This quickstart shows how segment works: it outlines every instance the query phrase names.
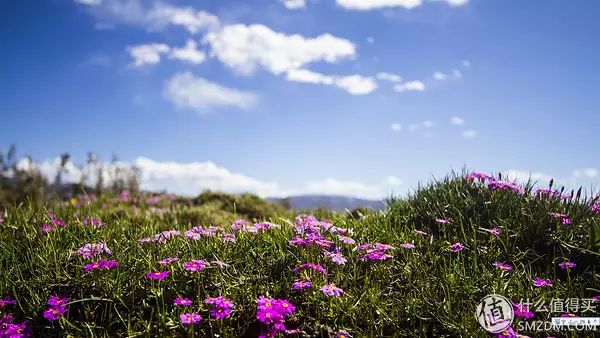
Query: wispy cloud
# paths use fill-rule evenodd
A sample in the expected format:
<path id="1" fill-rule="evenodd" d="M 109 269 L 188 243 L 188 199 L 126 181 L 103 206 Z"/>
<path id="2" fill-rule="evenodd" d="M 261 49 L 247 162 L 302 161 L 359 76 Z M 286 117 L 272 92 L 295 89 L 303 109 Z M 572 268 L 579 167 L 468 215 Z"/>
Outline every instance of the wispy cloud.
<path id="1" fill-rule="evenodd" d="M 456 116 L 452 116 L 450 119 L 450 123 L 453 125 L 463 125 L 465 124 L 465 120 L 463 118 Z"/>
<path id="2" fill-rule="evenodd" d="M 235 107 L 243 109 L 250 109 L 257 101 L 257 96 L 252 93 L 222 86 L 200 77 L 195 77 L 191 72 L 185 72 L 174 75 L 167 83 L 164 93 L 166 99 L 173 103 L 176 107 L 184 109 L 191 109 L 201 113 L 205 113 L 216 107 Z"/>
<path id="3" fill-rule="evenodd" d="M 320 61 L 331 63 L 346 59 L 353 59 L 356 55 L 356 47 L 351 41 L 328 34 L 324 34 L 311 38 L 296 34 L 290 35 L 273 31 L 269 27 L 258 24 L 252 25 L 237 24 L 225 26 L 222 30 L 208 33 L 203 41 L 211 47 L 211 54 L 227 66 L 243 74 L 251 74 L 261 67 L 275 74 L 279 74 L 301 68 L 310 63 Z"/>
<path id="4" fill-rule="evenodd" d="M 377 88 L 377 82 L 372 78 L 359 75 L 339 76 L 335 76 L 327 75 L 305 69 L 293 69 L 287 72 L 286 78 L 289 81 L 316 84 L 331 85 L 336 86 L 345 90 L 352 95 L 365 95 L 370 93 Z"/>
<path id="5" fill-rule="evenodd" d="M 306 6 L 305 0 L 281 0 L 286 8 L 287 8 L 291 10 L 295 10 L 303 8 L 307 7 Z"/>
<path id="6" fill-rule="evenodd" d="M 476 137 L 477 137 L 478 134 L 476 130 L 472 129 L 467 130 L 462 132 L 462 137 L 465 139 L 472 139 Z"/>
<path id="7" fill-rule="evenodd" d="M 411 81 L 399 84 L 394 85 L 394 90 L 398 92 L 413 91 L 423 91 L 427 90 L 425 84 L 421 81 L 415 80 L 417 81 Z"/>

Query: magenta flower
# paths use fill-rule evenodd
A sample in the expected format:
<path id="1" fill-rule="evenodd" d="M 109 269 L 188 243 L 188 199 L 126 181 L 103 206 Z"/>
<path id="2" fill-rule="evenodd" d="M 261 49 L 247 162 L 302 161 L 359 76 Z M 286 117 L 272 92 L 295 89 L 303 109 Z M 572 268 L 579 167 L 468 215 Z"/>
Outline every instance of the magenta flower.
<path id="1" fill-rule="evenodd" d="M 111 255 L 112 253 L 110 249 L 103 243 L 99 242 L 101 243 L 87 243 L 83 246 L 77 250 L 77 253 L 82 256 L 86 258 L 93 258 L 100 255 L 104 253 Z"/>
<path id="2" fill-rule="evenodd" d="M 169 275 L 169 271 L 162 271 L 158 272 L 149 272 L 144 276 L 148 279 L 153 280 L 158 280 L 160 281 L 168 277 Z"/>
<path id="3" fill-rule="evenodd" d="M 535 277 L 535 279 L 533 285 L 536 287 L 549 287 L 553 286 L 553 282 L 549 279 L 543 279 L 539 277 Z"/>
<path id="4" fill-rule="evenodd" d="M 292 289 L 295 290 L 304 290 L 308 289 L 312 287 L 312 283 L 311 280 L 305 279 L 296 279 L 292 285 Z"/>
<path id="5" fill-rule="evenodd" d="M 559 264 L 560 268 L 564 270 L 569 270 L 575 267 L 576 265 L 576 263 L 569 261 L 564 261 Z"/>
<path id="6" fill-rule="evenodd" d="M 16 300 L 15 300 L 9 296 L 6 296 L 2 299 L 0 299 L 0 310 L 2 310 L 5 306 L 10 305 L 14 305 L 16 304 Z"/>
<path id="7" fill-rule="evenodd" d="M 191 300 L 187 298 L 177 297 L 174 301 L 174 305 L 178 306 L 187 307 L 188 307 L 192 305 L 192 301 Z"/>
<path id="8" fill-rule="evenodd" d="M 53 321 L 57 320 L 63 316 L 68 311 L 66 307 L 67 306 L 58 306 L 54 307 L 51 307 L 44 311 L 43 314 L 44 318 L 48 320 Z"/>
<path id="9" fill-rule="evenodd" d="M 180 321 L 182 325 L 187 326 L 191 325 L 196 324 L 202 321 L 202 317 L 198 314 L 194 313 L 186 313 L 181 315 L 180 316 Z"/>
<path id="10" fill-rule="evenodd" d="M 340 330 L 335 333 L 335 338 L 350 338 L 351 336 L 347 331 L 343 330 Z"/>
<path id="11" fill-rule="evenodd" d="M 179 258 L 175 257 L 170 257 L 163 259 L 158 262 L 161 265 L 168 265 L 179 260 Z"/>
<path id="12" fill-rule="evenodd" d="M 568 225 L 572 224 L 572 222 L 570 218 L 565 214 L 553 212 L 549 214 L 554 218 L 560 220 L 562 224 Z"/>
<path id="13" fill-rule="evenodd" d="M 493 180 L 493 177 L 484 173 L 476 172 L 472 172 L 466 175 L 467 182 L 468 181 L 472 181 L 477 180 L 482 181 L 489 180 Z"/>
<path id="14" fill-rule="evenodd" d="M 464 245 L 462 243 L 458 242 L 456 243 L 455 243 L 450 246 L 450 250 L 453 252 L 459 252 L 464 249 Z"/>
<path id="15" fill-rule="evenodd" d="M 600 295 L 595 295 L 597 296 L 593 296 L 592 298 L 594 301 L 595 302 L 600 302 Z"/>
<path id="16" fill-rule="evenodd" d="M 298 273 L 296 272 L 298 272 L 305 269 L 310 269 L 320 273 L 324 275 L 328 274 L 326 269 L 320 265 L 319 264 L 311 263 L 304 263 L 299 265 L 291 271 Z"/>
<path id="17" fill-rule="evenodd" d="M 53 296 L 51 296 L 47 302 L 47 305 L 54 307 L 66 306 L 70 299 L 68 297 L 55 295 Z"/>
<path id="18" fill-rule="evenodd" d="M 597 214 L 600 214 L 600 202 L 597 203 L 592 206 L 592 211 Z"/>
<path id="19" fill-rule="evenodd" d="M 94 227 L 92 228 L 105 227 L 106 225 L 106 223 L 102 222 L 99 218 L 91 217 L 92 218 L 86 217 L 83 221 L 83 223 L 84 225 Z"/>
<path id="20" fill-rule="evenodd" d="M 503 270 L 509 271 L 512 270 L 513 267 L 509 264 L 497 261 L 495 261 L 492 265 Z"/>
<path id="21" fill-rule="evenodd" d="M 515 192 L 520 194 L 524 193 L 524 189 L 520 186 L 517 184 L 511 182 L 493 181 L 488 184 L 488 188 L 491 190 L 499 190 L 510 191 Z"/>
<path id="22" fill-rule="evenodd" d="M 414 249 L 417 247 L 414 244 L 410 243 L 403 243 L 399 245 L 401 248 L 408 249 Z"/>
<path id="23" fill-rule="evenodd" d="M 295 306 L 287 300 L 283 299 L 274 299 L 261 296 L 257 301 L 257 309 L 256 318 L 263 323 L 270 326 L 268 332 L 271 334 L 275 334 L 279 331 L 286 331 L 287 329 L 284 324 L 285 318 L 296 310 Z"/>
<path id="24" fill-rule="evenodd" d="M 56 227 L 53 225 L 46 224 L 42 224 L 40 227 L 40 232 L 44 233 L 48 233 L 48 232 L 56 230 Z"/>
<path id="25" fill-rule="evenodd" d="M 209 263 L 203 260 L 193 260 L 184 264 L 184 269 L 190 271 L 199 272 L 205 269 L 209 264 Z"/>
<path id="26" fill-rule="evenodd" d="M 533 318 L 535 315 L 534 313 L 530 311 L 528 306 L 522 305 L 518 303 L 513 302 L 514 311 L 514 315 L 518 317 L 529 319 Z"/>
<path id="27" fill-rule="evenodd" d="M 0 337 L 13 338 L 31 337 L 31 329 L 28 325 L 26 321 L 19 324 L 13 323 L 12 315 L 10 314 L 0 318 Z"/>
<path id="28" fill-rule="evenodd" d="M 344 257 L 339 248 L 335 248 L 334 252 L 326 251 L 326 250 L 322 252 L 325 256 L 330 258 L 335 264 L 340 265 L 345 265 L 347 259 Z"/>
<path id="29" fill-rule="evenodd" d="M 450 222 L 450 220 L 445 218 L 436 218 L 435 221 L 440 224 L 449 224 Z"/>
<path id="30" fill-rule="evenodd" d="M 344 291 L 340 288 L 336 287 L 335 284 L 327 284 L 323 286 L 320 289 L 326 296 L 331 297 L 340 297 L 343 293 Z"/>
<path id="31" fill-rule="evenodd" d="M 361 260 L 366 261 L 368 260 L 373 261 L 384 261 L 393 258 L 393 256 L 389 254 L 382 250 L 374 249 L 375 250 L 370 250 L 365 254 L 361 255 Z"/>
<path id="32" fill-rule="evenodd" d="M 499 236 L 501 232 L 500 228 L 494 227 L 488 230 L 488 231 L 493 234 L 497 236 Z"/>
<path id="33" fill-rule="evenodd" d="M 84 270 L 89 271 L 106 269 L 107 270 L 113 269 L 119 266 L 119 262 L 112 260 L 105 260 L 103 259 L 96 262 L 92 262 L 84 266 Z"/>
<path id="34" fill-rule="evenodd" d="M 341 235 L 338 235 L 339 241 L 340 239 L 343 243 L 353 245 L 351 244 L 355 244 L 355 240 L 349 237 Z"/>
<path id="35" fill-rule="evenodd" d="M 231 313 L 234 306 L 233 302 L 227 298 L 222 296 L 214 298 L 207 298 L 205 301 L 206 304 L 214 305 L 210 311 L 211 317 L 218 319 L 223 319 L 229 317 Z"/>
<path id="36" fill-rule="evenodd" d="M 246 220 L 241 219 L 234 221 L 234 222 L 231 226 L 232 230 L 237 231 L 242 230 L 248 223 Z"/>
<path id="37" fill-rule="evenodd" d="M 225 233 L 221 235 L 221 241 L 224 242 L 234 243 L 236 242 L 236 238 L 235 235 L 227 233 Z"/>

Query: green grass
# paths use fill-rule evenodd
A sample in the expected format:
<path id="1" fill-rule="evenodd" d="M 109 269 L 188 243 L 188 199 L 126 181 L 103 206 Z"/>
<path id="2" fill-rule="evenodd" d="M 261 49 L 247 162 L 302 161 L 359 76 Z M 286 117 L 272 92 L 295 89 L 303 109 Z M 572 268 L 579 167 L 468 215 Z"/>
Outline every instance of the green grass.
<path id="1" fill-rule="evenodd" d="M 515 301 L 522 299 L 589 298 L 600 293 L 599 258 L 600 216 L 593 213 L 588 200 L 577 198 L 566 200 L 536 197 L 527 185 L 525 195 L 504 191 L 491 191 L 484 185 L 470 183 L 461 177 L 450 177 L 422 188 L 406 199 L 391 199 L 387 210 L 358 215 L 330 214 L 330 220 L 338 227 L 353 229 L 357 244 L 378 242 L 388 244 L 415 243 L 415 250 L 395 249 L 391 260 L 380 262 L 362 261 L 354 245 L 343 244 L 333 236 L 326 235 L 340 246 L 348 261 L 343 267 L 333 263 L 314 247 L 305 249 L 290 245 L 289 240 L 295 236 L 292 216 L 279 209 L 269 220 L 282 226 L 259 234 L 240 233 L 235 243 L 222 243 L 218 238 L 208 237 L 193 242 L 182 236 L 164 243 L 138 243 L 139 239 L 168 229 L 187 230 L 197 225 L 221 225 L 228 229 L 233 220 L 245 216 L 205 205 L 170 204 L 157 211 L 145 206 L 135 208 L 109 199 L 82 207 L 64 206 L 51 208 L 68 226 L 46 234 L 39 233 L 40 225 L 49 221 L 47 208 L 29 205 L 7 208 L 6 220 L 0 226 L 0 295 L 12 295 L 18 303 L 2 310 L 30 323 L 36 336 L 185 336 L 256 337 L 262 328 L 256 319 L 256 299 L 261 295 L 288 299 L 299 308 L 285 323 L 291 328 L 300 328 L 308 335 L 326 337 L 343 328 L 355 337 L 416 336 L 490 337 L 475 320 L 475 307 L 486 294 L 499 293 Z M 88 261 L 74 252 L 86 242 L 105 242 L 113 253 L 112 258 L 121 263 L 116 270 L 86 273 L 82 268 Z M 292 291 L 291 284 L 299 276 L 291 271 L 297 264 L 314 261 L 327 267 L 329 276 L 311 275 L 315 287 L 305 292 Z M 210 319 L 203 299 L 224 294 L 236 303 L 231 318 L 221 320 Z M 180 325 L 178 319 L 183 311 L 171 304 L 176 296 L 186 296 L 194 301 L 194 309 L 204 317 L 204 321 L 190 329 Z M 56 294 L 69 296 L 71 301 L 67 315 L 56 322 L 50 322 L 41 317 L 48 297 Z M 170 267 L 171 276 L 161 282 L 146 280 L 145 273 L 161 269 L 156 261 L 173 255 L 182 259 Z M 220 260 L 230 265 L 226 269 L 212 266 L 199 273 L 185 272 L 181 266 L 190 259 Z M 327 282 L 334 283 L 345 291 L 341 298 L 328 298 L 317 289 Z M 101 218 L 108 226 L 96 229 L 82 225 L 83 217 Z M 536 289 L 532 284 L 536 276 L 553 279 L 554 287 Z M 568 214 L 574 224 L 565 225 L 550 216 L 550 211 Z M 576 262 L 578 267 L 567 272 L 560 270 L 557 264 L 566 259 Z M 491 265 L 496 260 L 513 264 L 513 270 L 504 272 Z M 462 242 L 466 248 L 457 254 L 449 251 L 449 244 Z M 444 225 L 434 222 L 437 217 L 451 218 L 451 224 Z M 501 234 L 497 237 L 483 229 L 500 228 Z M 416 234 L 415 229 L 427 231 L 427 237 Z M 548 318 L 547 314 L 537 313 L 537 319 Z"/>

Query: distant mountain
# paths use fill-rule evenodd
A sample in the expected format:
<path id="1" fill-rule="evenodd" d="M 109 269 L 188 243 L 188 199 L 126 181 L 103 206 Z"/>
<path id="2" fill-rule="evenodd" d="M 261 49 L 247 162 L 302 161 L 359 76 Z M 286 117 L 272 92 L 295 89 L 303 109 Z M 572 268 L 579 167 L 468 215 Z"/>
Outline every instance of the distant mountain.
<path id="1" fill-rule="evenodd" d="M 383 201 L 379 200 L 371 200 L 341 196 L 311 195 L 304 195 L 302 196 L 293 196 L 285 198 L 267 198 L 270 202 L 286 204 L 290 206 L 294 209 L 308 209 L 323 208 L 340 211 L 347 209 L 351 210 L 358 207 L 365 207 L 377 210 L 382 210 L 385 206 Z"/>

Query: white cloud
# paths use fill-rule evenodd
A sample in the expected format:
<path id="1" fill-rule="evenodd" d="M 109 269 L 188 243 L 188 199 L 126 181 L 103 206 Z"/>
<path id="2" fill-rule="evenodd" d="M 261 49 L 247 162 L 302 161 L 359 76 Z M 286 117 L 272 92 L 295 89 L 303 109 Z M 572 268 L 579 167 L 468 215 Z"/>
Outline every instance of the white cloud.
<path id="1" fill-rule="evenodd" d="M 598 176 L 599 173 L 597 169 L 593 168 L 585 168 L 583 169 L 577 169 L 573 171 L 572 176 L 573 178 L 578 179 L 584 177 L 590 178 L 594 178 Z"/>
<path id="2" fill-rule="evenodd" d="M 377 79 L 385 81 L 396 82 L 400 82 L 402 81 L 402 77 L 398 75 L 392 73 L 382 72 L 378 72 L 376 75 Z"/>
<path id="3" fill-rule="evenodd" d="M 375 39 L 372 37 L 367 37 L 366 41 L 371 44 L 375 43 Z"/>
<path id="4" fill-rule="evenodd" d="M 224 167 L 220 167 L 210 161 L 204 162 L 192 162 L 188 163 L 168 162 L 162 162 L 143 157 L 139 157 L 135 160 L 134 165 L 141 170 L 141 185 L 142 189 L 153 191 L 159 191 L 166 190 L 171 192 L 189 195 L 196 195 L 206 189 L 221 191 L 238 193 L 245 192 L 252 192 L 262 196 L 271 196 L 279 194 L 279 188 L 277 184 L 272 182 L 267 182 L 247 176 L 241 173 L 234 173 Z"/>
<path id="5" fill-rule="evenodd" d="M 386 182 L 387 184 L 397 186 L 402 185 L 404 184 L 403 180 L 397 177 L 393 176 L 389 176 L 386 178 Z"/>
<path id="6" fill-rule="evenodd" d="M 127 47 L 127 50 L 132 58 L 134 59 L 134 66 L 139 67 L 148 64 L 156 64 L 160 62 L 161 58 L 161 54 L 165 54 L 169 52 L 170 48 L 168 45 L 160 43 L 153 43 L 151 44 L 147 44 L 132 46 Z"/>
<path id="7" fill-rule="evenodd" d="M 441 72 L 437 71 L 438 72 L 434 72 L 433 77 L 436 80 L 445 80 L 447 77 L 447 75 Z"/>
<path id="8" fill-rule="evenodd" d="M 426 88 L 424 83 L 420 81 L 411 81 L 400 84 L 396 84 L 393 89 L 398 92 L 411 91 L 424 91 Z"/>
<path id="9" fill-rule="evenodd" d="M 210 32 L 206 35 L 204 41 L 211 46 L 213 55 L 227 66 L 243 74 L 251 74 L 260 66 L 275 74 L 280 74 L 295 69 L 299 69 L 312 62 L 323 61 L 331 63 L 341 60 L 354 58 L 356 54 L 356 49 L 353 43 L 345 39 L 336 37 L 330 34 L 323 34 L 313 38 L 307 38 L 298 34 L 288 35 L 274 31 L 267 27 L 259 24 L 251 25 L 236 24 L 223 27 L 220 31 Z"/>
<path id="10" fill-rule="evenodd" d="M 472 129 L 468 129 L 470 130 L 467 130 L 462 133 L 462 137 L 465 139 L 472 139 L 476 137 L 477 135 L 477 134 L 476 130 Z"/>
<path id="11" fill-rule="evenodd" d="M 192 109 L 202 113 L 215 107 L 226 106 L 244 109 L 248 109 L 256 103 L 257 97 L 252 93 L 241 91 L 236 89 L 228 88 L 212 82 L 200 77 L 196 77 L 189 72 L 175 74 L 167 83 L 164 94 L 166 99 L 172 102 L 176 107 L 184 109 Z"/>
<path id="12" fill-rule="evenodd" d="M 530 179 L 539 183 L 543 185 L 547 185 L 552 178 L 552 177 L 544 173 L 540 172 L 532 172 L 521 170 L 515 169 L 511 169 L 504 172 L 503 175 L 506 179 L 511 181 L 526 182 Z"/>
<path id="13" fill-rule="evenodd" d="M 197 45 L 195 41 L 189 39 L 186 43 L 185 47 L 181 48 L 173 48 L 170 53 L 169 58 L 182 60 L 194 64 L 199 64 L 203 62 L 206 58 L 205 53 L 197 49 Z"/>
<path id="14" fill-rule="evenodd" d="M 304 69 L 292 69 L 286 73 L 286 78 L 290 81 L 307 83 L 332 85 L 335 81 L 333 77 L 329 76 L 319 73 Z"/>
<path id="15" fill-rule="evenodd" d="M 451 73 L 449 74 L 438 71 L 434 72 L 432 77 L 436 80 L 441 81 L 449 79 L 453 79 L 457 80 L 462 78 L 462 73 L 461 71 L 457 69 L 453 69 Z"/>
<path id="16" fill-rule="evenodd" d="M 431 0 L 434 1 L 440 1 L 445 2 L 451 6 L 454 7 L 462 6 L 468 3 L 470 1 L 468 0 Z"/>
<path id="17" fill-rule="evenodd" d="M 450 123 L 453 125 L 463 125 L 465 124 L 465 120 L 463 118 L 455 116 L 454 116 L 450 118 Z"/>
<path id="18" fill-rule="evenodd" d="M 392 123 L 390 126 L 391 129 L 395 132 L 403 131 L 401 130 L 403 129 L 401 124 L 399 123 Z"/>
<path id="19" fill-rule="evenodd" d="M 90 6 L 97 6 L 101 5 L 102 1 L 103 0 L 74 0 L 75 3 L 77 3 Z"/>
<path id="20" fill-rule="evenodd" d="M 286 79 L 290 81 L 316 84 L 333 85 L 341 88 L 353 95 L 362 95 L 369 94 L 377 88 L 377 84 L 374 79 L 358 75 L 342 76 L 330 76 L 304 69 L 292 69 L 286 73 Z"/>
<path id="21" fill-rule="evenodd" d="M 467 68 L 471 66 L 471 62 L 467 60 L 463 60 L 462 63 L 463 66 Z"/>
<path id="22" fill-rule="evenodd" d="M 183 27 L 191 33 L 197 33 L 201 31 L 218 29 L 220 22 L 218 18 L 210 13 L 195 9 L 191 7 L 180 7 L 159 1 L 154 1 L 151 7 L 145 6 L 143 1 L 137 0 L 105 0 L 100 2 L 95 6 L 90 6 L 90 13 L 96 17 L 100 23 L 106 24 L 117 23 L 144 27 L 151 31 L 159 31 L 171 26 L 176 26 Z"/>
<path id="23" fill-rule="evenodd" d="M 351 75 L 338 78 L 335 81 L 336 86 L 340 87 L 344 89 L 349 93 L 353 95 L 365 95 L 370 93 L 377 88 L 377 84 L 373 78 L 360 76 L 361 75 Z"/>
<path id="24" fill-rule="evenodd" d="M 590 178 L 593 178 L 598 176 L 598 170 L 594 168 L 588 168 L 584 169 L 584 175 Z"/>
<path id="25" fill-rule="evenodd" d="M 378 9 L 388 7 L 401 7 L 405 8 L 410 9 L 420 6 L 422 4 L 422 0 L 336 0 L 337 4 L 347 9 L 367 11 L 368 10 Z"/>
<path id="26" fill-rule="evenodd" d="M 81 182 L 83 178 L 87 184 L 93 186 L 97 180 L 97 175 L 100 171 L 104 183 L 109 183 L 117 179 L 127 179 L 127 174 L 133 174 L 132 167 L 136 168 L 139 174 L 140 189 L 147 191 L 176 193 L 181 195 L 194 196 L 207 189 L 232 193 L 251 192 L 263 197 L 279 197 L 295 195 L 317 194 L 322 195 L 337 195 L 373 199 L 379 199 L 388 195 L 391 190 L 391 186 L 399 186 L 404 184 L 403 180 L 394 176 L 390 176 L 380 183 L 370 184 L 357 181 L 348 181 L 330 178 L 308 182 L 297 189 L 283 189 L 275 182 L 262 180 L 240 173 L 233 172 L 210 161 L 196 162 L 189 162 L 159 161 L 145 157 L 138 157 L 132 162 L 117 162 L 113 163 L 101 162 L 90 165 L 77 166 L 72 162 L 67 163 L 62 178 L 63 183 Z M 26 159 L 21 159 L 16 166 L 22 170 L 36 170 L 52 181 L 56 175 L 60 162 L 60 157 L 37 164 Z"/>
<path id="27" fill-rule="evenodd" d="M 299 9 L 301 8 L 305 8 L 306 5 L 305 0 L 282 0 L 283 3 L 285 7 L 291 10 Z"/>

